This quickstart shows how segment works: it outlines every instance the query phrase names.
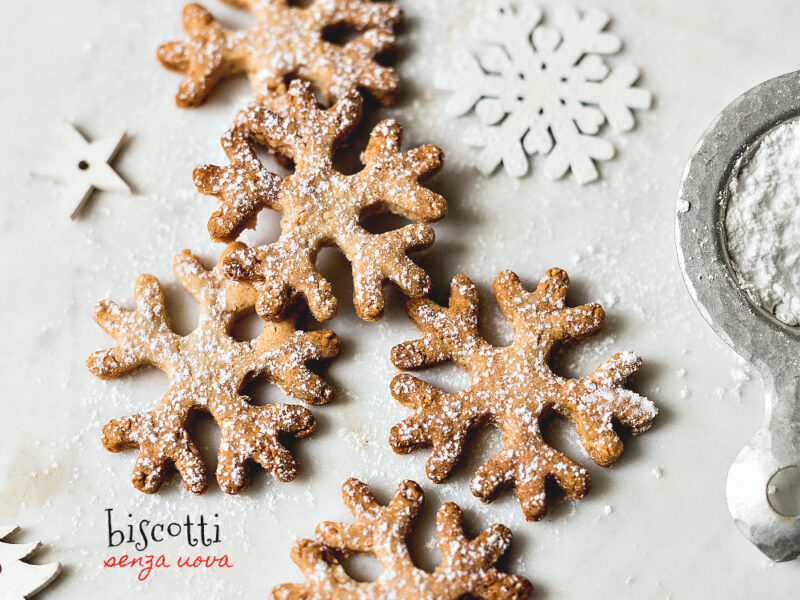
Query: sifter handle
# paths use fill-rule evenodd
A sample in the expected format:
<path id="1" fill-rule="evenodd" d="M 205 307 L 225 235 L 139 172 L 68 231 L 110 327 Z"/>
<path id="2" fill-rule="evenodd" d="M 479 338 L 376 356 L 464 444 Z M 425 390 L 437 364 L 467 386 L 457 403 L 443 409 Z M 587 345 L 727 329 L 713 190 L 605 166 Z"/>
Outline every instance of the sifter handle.
<path id="1" fill-rule="evenodd" d="M 728 473 L 726 491 L 729 510 L 739 528 L 767 557 L 776 562 L 788 561 L 800 557 L 800 516 L 786 516 L 777 512 L 769 502 L 768 489 L 771 479 L 780 471 L 788 467 L 800 467 L 800 366 L 792 361 L 783 368 L 761 374 L 765 390 L 765 417 L 761 427 L 741 450 Z"/>

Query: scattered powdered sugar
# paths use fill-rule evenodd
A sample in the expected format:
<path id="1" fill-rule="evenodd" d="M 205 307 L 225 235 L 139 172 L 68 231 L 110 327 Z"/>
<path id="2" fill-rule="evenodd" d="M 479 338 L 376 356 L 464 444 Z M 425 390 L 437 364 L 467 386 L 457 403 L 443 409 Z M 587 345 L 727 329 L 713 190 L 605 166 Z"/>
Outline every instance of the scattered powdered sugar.
<path id="1" fill-rule="evenodd" d="M 800 120 L 792 120 L 773 129 L 760 142 L 731 183 L 731 193 L 725 220 L 728 253 L 739 284 L 752 301 L 788 325 L 800 327 Z"/>

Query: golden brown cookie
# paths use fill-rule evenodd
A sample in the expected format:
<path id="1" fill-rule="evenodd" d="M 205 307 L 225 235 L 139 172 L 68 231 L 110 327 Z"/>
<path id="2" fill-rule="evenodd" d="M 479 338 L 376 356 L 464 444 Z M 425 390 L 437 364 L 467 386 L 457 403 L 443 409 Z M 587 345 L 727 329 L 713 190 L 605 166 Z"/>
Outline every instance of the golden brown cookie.
<path id="1" fill-rule="evenodd" d="M 279 440 L 281 433 L 304 438 L 312 433 L 316 423 L 310 411 L 303 407 L 279 403 L 255 406 L 240 391 L 247 380 L 263 376 L 291 395 L 311 405 L 330 401 L 333 390 L 304 366 L 307 361 L 337 356 L 339 343 L 333 331 L 304 332 L 295 330 L 298 310 L 283 320 L 265 323 L 263 333 L 250 341 L 236 341 L 230 333 L 237 318 L 252 312 L 257 294 L 252 286 L 231 281 L 222 274 L 221 262 L 228 253 L 243 249 L 243 244 L 230 244 L 214 269 L 208 272 L 188 249 L 176 255 L 172 266 L 182 286 L 192 294 L 201 307 L 198 327 L 186 337 L 173 332 L 167 317 L 163 293 L 159 281 L 151 275 L 140 275 L 135 286 L 137 309 L 131 312 L 110 301 L 100 301 L 95 310 L 95 321 L 117 341 L 114 347 L 93 353 L 86 362 L 91 372 L 102 379 L 111 379 L 147 363 L 167 373 L 171 385 L 154 410 L 111 422 L 103 428 L 103 445 L 112 452 L 139 447 L 139 454 L 133 473 L 133 485 L 147 494 L 157 491 L 167 477 L 169 465 L 175 465 L 190 492 L 203 493 L 207 487 L 206 467 L 186 428 L 195 410 L 209 412 L 222 430 L 216 478 L 225 493 L 240 493 L 248 483 L 248 460 L 256 461 L 281 481 L 293 480 L 298 466 Z"/>
<path id="2" fill-rule="evenodd" d="M 308 579 L 307 583 L 281 585 L 272 590 L 275 600 L 382 600 L 390 598 L 400 600 L 455 600 L 467 596 L 493 600 L 523 600 L 529 597 L 533 586 L 523 577 L 500 572 L 493 566 L 505 552 L 511 541 L 511 531 L 503 525 L 495 524 L 473 539 L 469 539 L 464 535 L 462 510 L 454 503 L 445 503 L 437 512 L 436 527 L 442 557 L 440 565 L 431 574 L 413 565 L 406 543 L 423 500 L 423 492 L 416 482 L 407 480 L 400 483 L 393 499 L 385 506 L 378 503 L 365 485 L 356 479 L 349 479 L 343 486 L 343 498 L 356 520 L 353 524 L 326 522 L 317 527 L 316 540 L 300 540 L 292 548 L 292 558 Z M 383 574 L 374 582 L 359 582 L 349 577 L 338 557 L 353 553 L 372 553 L 383 566 Z"/>
<path id="3" fill-rule="evenodd" d="M 621 386 L 642 365 L 638 356 L 628 351 L 618 353 L 587 376 L 577 379 L 562 378 L 551 371 L 548 362 L 554 347 L 578 341 L 601 331 L 605 314 L 599 303 L 567 308 L 565 302 L 568 286 L 567 273 L 553 268 L 544 275 L 534 293 L 525 291 L 515 273 L 504 271 L 496 277 L 493 288 L 499 306 L 514 330 L 514 342 L 508 347 L 493 347 L 478 333 L 478 295 L 474 283 L 460 274 L 451 282 L 449 306 L 445 308 L 427 299 L 409 299 L 405 310 L 425 335 L 420 339 L 400 344 L 392 349 L 392 362 L 400 369 L 418 369 L 450 360 L 472 375 L 471 387 L 457 393 L 443 392 L 409 374 L 398 374 L 391 383 L 392 395 L 400 402 L 417 412 L 391 429 L 390 443 L 396 453 L 407 453 L 418 447 L 433 446 L 426 470 L 430 479 L 438 483 L 446 479 L 463 452 L 468 431 L 490 423 L 502 429 L 504 449 L 482 466 L 472 479 L 471 491 L 486 503 L 495 499 L 503 487 L 513 485 L 527 520 L 540 520 L 546 512 L 545 480 L 552 476 L 569 497 L 582 498 L 589 488 L 589 474 L 584 468 L 546 444 L 540 432 L 542 418 L 553 412 L 571 420 L 588 455 L 600 466 L 610 466 L 620 455 L 624 447 L 613 426 L 616 421 L 636 433 L 647 429 L 658 412 L 651 401 Z"/>
<path id="4" fill-rule="evenodd" d="M 222 79 L 235 73 L 246 73 L 249 77 L 258 102 L 267 105 L 285 93 L 285 79 L 299 77 L 310 82 L 327 106 L 355 89 L 366 89 L 384 105 L 394 103 L 399 83 L 395 71 L 376 62 L 376 55 L 395 49 L 394 27 L 402 20 L 402 12 L 395 5 L 364 0 L 315 0 L 307 6 L 297 6 L 287 0 L 223 0 L 226 4 L 251 11 L 256 23 L 249 31 L 231 31 L 220 25 L 208 11 L 198 4 L 187 4 L 183 11 L 183 26 L 190 39 L 163 44 L 158 50 L 158 58 L 167 68 L 186 74 L 176 96 L 176 104 L 185 108 L 200 105 Z M 338 44 L 325 40 L 325 32 L 334 27 L 343 27 L 360 34 L 346 43 Z"/>
<path id="5" fill-rule="evenodd" d="M 428 224 L 446 215 L 446 200 L 419 184 L 437 172 L 444 162 L 441 150 L 430 144 L 400 153 L 401 127 L 395 120 L 384 120 L 373 129 L 366 150 L 362 153 L 363 170 L 348 176 L 335 169 L 332 162 L 333 149 L 356 126 L 360 118 L 362 98 L 353 91 L 326 110 L 318 109 L 308 83 L 293 81 L 288 91 L 288 111 L 284 117 L 257 105 L 241 113 L 236 125 L 221 140 L 231 165 L 224 167 L 209 165 L 195 169 L 194 180 L 199 191 L 218 197 L 220 208 L 211 216 L 207 228 L 216 241 L 233 241 L 245 227 L 253 226 L 259 211 L 268 208 L 282 212 L 281 234 L 276 243 L 232 252 L 223 263 L 226 275 L 238 281 L 253 281 L 260 293 L 256 310 L 265 320 L 278 317 L 296 293 L 302 295 L 319 322 L 335 316 L 338 305 L 330 284 L 315 267 L 317 254 L 323 246 L 337 246 L 352 265 L 355 307 L 360 318 L 377 321 L 384 311 L 382 286 L 388 279 L 410 297 L 422 297 L 429 291 L 429 276 L 406 255 L 409 250 L 428 247 L 434 242 L 434 231 Z M 382 212 L 393 212 L 417 223 L 380 234 L 372 234 L 362 227 L 363 217 Z M 256 156 L 255 143 L 295 162 L 294 172 L 285 179 L 267 171 Z"/>

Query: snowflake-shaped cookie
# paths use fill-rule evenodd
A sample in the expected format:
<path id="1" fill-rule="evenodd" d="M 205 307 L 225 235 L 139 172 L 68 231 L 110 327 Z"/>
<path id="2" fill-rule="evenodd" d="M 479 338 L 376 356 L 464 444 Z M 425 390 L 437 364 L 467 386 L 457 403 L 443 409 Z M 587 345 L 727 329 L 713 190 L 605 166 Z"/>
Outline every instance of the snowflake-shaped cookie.
<path id="1" fill-rule="evenodd" d="M 573 8 L 562 5 L 553 10 L 553 26 L 542 24 L 542 10 L 528 1 L 515 5 L 505 0 L 492 3 L 493 16 L 482 29 L 482 44 L 475 49 L 475 54 L 462 60 L 442 87 L 454 91 L 446 108 L 454 115 L 463 115 L 474 109 L 481 126 L 465 131 L 466 143 L 479 149 L 475 163 L 484 174 L 490 174 L 501 162 L 510 176 L 521 177 L 528 172 L 528 155 L 544 155 L 544 173 L 552 179 L 561 178 L 569 169 L 581 185 L 599 177 L 595 161 L 611 159 L 615 153 L 613 143 L 597 136 L 606 120 L 614 130 L 629 131 L 636 123 L 631 109 L 647 109 L 652 104 L 649 91 L 634 86 L 639 76 L 638 68 L 629 65 L 610 68 L 602 57 L 620 51 L 621 39 L 605 31 L 610 17 L 594 9 L 581 14 Z"/>
<path id="2" fill-rule="evenodd" d="M 407 480 L 400 483 L 392 500 L 385 506 L 378 503 L 365 484 L 355 479 L 349 479 L 342 487 L 343 500 L 354 516 L 354 524 L 326 522 L 318 526 L 316 533 L 317 540 L 301 540 L 292 548 L 292 558 L 308 579 L 308 583 L 280 585 L 273 590 L 274 600 L 455 600 L 469 596 L 489 600 L 524 600 L 533 591 L 530 582 L 519 576 L 502 573 L 493 566 L 505 552 L 511 541 L 511 532 L 503 525 L 495 524 L 470 541 L 465 535 L 462 510 L 454 503 L 445 503 L 437 513 L 436 526 L 442 558 L 439 566 L 431 574 L 414 566 L 406 544 L 423 500 L 422 490 L 415 482 Z M 350 577 L 337 556 L 352 553 L 372 553 L 383 566 L 383 573 L 374 582 L 361 582 Z"/>
<path id="3" fill-rule="evenodd" d="M 279 435 L 308 436 L 314 431 L 315 421 L 310 411 L 300 406 L 278 403 L 261 406 L 252 405 L 240 390 L 251 378 L 264 377 L 280 386 L 286 393 L 311 404 L 327 403 L 333 394 L 329 386 L 304 366 L 309 361 L 332 357 L 338 353 L 338 339 L 332 331 L 303 332 L 295 330 L 296 313 L 281 321 L 265 323 L 263 333 L 250 341 L 239 341 L 230 336 L 234 321 L 253 310 L 257 294 L 251 285 L 231 281 L 223 275 L 221 264 L 227 254 L 242 249 L 243 243 L 229 246 L 214 269 L 208 272 L 188 250 L 175 255 L 173 268 L 182 286 L 194 296 L 201 308 L 198 326 L 188 337 L 173 333 L 167 317 L 163 293 L 159 280 L 150 275 L 140 275 L 135 286 L 137 309 L 131 312 L 110 301 L 101 301 L 95 309 L 95 321 L 117 341 L 114 347 L 93 353 L 86 362 L 91 372 L 102 379 L 112 379 L 143 364 L 150 364 L 167 373 L 171 385 L 154 410 L 111 422 L 103 428 L 103 445 L 112 452 L 139 447 L 139 454 L 133 474 L 133 485 L 147 494 L 157 491 L 166 479 L 169 465 L 174 464 L 190 492 L 203 493 L 207 486 L 206 466 L 186 427 L 196 409 L 209 412 L 222 430 L 218 455 L 217 480 L 225 493 L 238 493 L 248 485 L 248 460 L 256 461 L 282 482 L 294 479 L 297 468 L 294 459 L 279 440 Z"/>
<path id="4" fill-rule="evenodd" d="M 242 112 L 235 126 L 221 140 L 230 163 L 229 167 L 205 166 L 195 169 L 194 180 L 199 191 L 219 197 L 220 209 L 211 216 L 208 227 L 213 240 L 234 241 L 242 230 L 253 225 L 259 211 L 265 207 L 282 212 L 281 235 L 275 243 L 230 253 L 224 265 L 226 275 L 238 281 L 253 281 L 260 292 L 256 310 L 265 320 L 279 316 L 294 294 L 302 295 L 319 322 L 334 317 L 338 305 L 330 284 L 314 266 L 318 252 L 324 246 L 337 246 L 352 265 L 355 307 L 359 316 L 367 321 L 381 318 L 385 306 L 381 287 L 388 279 L 410 297 L 422 297 L 429 291 L 430 277 L 406 255 L 409 250 L 429 247 L 434 241 L 434 231 L 428 224 L 446 215 L 446 200 L 419 184 L 438 171 L 443 163 L 443 152 L 430 144 L 400 153 L 401 127 L 395 120 L 384 120 L 372 130 L 368 146 L 362 154 L 363 170 L 348 176 L 334 169 L 332 155 L 335 148 L 359 122 L 363 99 L 353 90 L 326 111 L 318 108 L 309 85 L 296 79 L 289 87 L 285 115 L 279 115 L 259 105 Z M 372 234 L 360 224 L 365 216 L 388 211 L 418 223 L 379 234 Z M 254 144 L 261 144 L 273 152 L 294 162 L 294 172 L 284 179 L 264 169 L 255 152 Z"/>
<path id="5" fill-rule="evenodd" d="M 402 12 L 395 5 L 364 0 L 315 0 L 307 6 L 296 6 L 288 0 L 223 0 L 226 4 L 251 11 L 257 24 L 249 31 L 231 31 L 221 26 L 207 10 L 198 4 L 185 5 L 182 24 L 190 39 L 163 44 L 158 51 L 159 60 L 168 68 L 186 74 L 176 96 L 177 105 L 185 108 L 200 105 L 220 80 L 231 74 L 247 72 L 259 104 L 268 104 L 284 94 L 286 78 L 299 77 L 310 82 L 328 105 L 356 88 L 366 89 L 383 104 L 392 104 L 398 90 L 398 78 L 394 70 L 376 63 L 375 56 L 395 47 L 394 27 L 402 20 Z M 345 26 L 361 34 L 341 45 L 325 40 L 324 31 L 337 26 Z"/>
<path id="6" fill-rule="evenodd" d="M 417 369 L 450 360 L 472 375 L 472 385 L 459 393 L 446 393 L 410 375 L 398 374 L 391 383 L 392 396 L 417 412 L 391 429 L 390 444 L 397 453 L 407 453 L 418 447 L 434 446 L 426 470 L 430 479 L 438 483 L 446 479 L 463 452 L 469 431 L 490 423 L 502 429 L 504 448 L 479 469 L 472 481 L 471 492 L 485 502 L 493 501 L 504 486 L 513 485 L 527 520 L 540 520 L 546 512 L 545 480 L 552 476 L 569 497 L 582 498 L 589 488 L 588 471 L 547 444 L 540 433 L 541 419 L 554 412 L 571 420 L 588 455 L 600 466 L 610 466 L 620 455 L 624 447 L 614 428 L 615 420 L 636 433 L 647 430 L 657 412 L 651 401 L 621 386 L 641 365 L 640 359 L 632 352 L 620 352 L 581 379 L 562 378 L 551 371 L 548 362 L 554 347 L 583 339 L 601 330 L 605 313 L 598 303 L 569 308 L 564 305 L 569 281 L 564 271 L 552 269 L 546 273 L 533 293 L 526 292 L 516 275 L 506 270 L 496 277 L 493 290 L 499 306 L 514 330 L 514 342 L 508 347 L 493 347 L 478 333 L 478 294 L 473 282 L 459 274 L 451 282 L 449 307 L 442 307 L 428 299 L 408 300 L 406 311 L 425 336 L 393 347 L 392 362 L 400 369 Z"/>

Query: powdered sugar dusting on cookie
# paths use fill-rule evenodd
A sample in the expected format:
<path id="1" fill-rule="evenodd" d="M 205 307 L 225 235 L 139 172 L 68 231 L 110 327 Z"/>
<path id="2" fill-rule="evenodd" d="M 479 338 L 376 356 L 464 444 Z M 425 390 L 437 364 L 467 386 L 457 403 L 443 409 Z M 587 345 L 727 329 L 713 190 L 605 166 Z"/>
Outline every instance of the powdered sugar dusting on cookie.
<path id="1" fill-rule="evenodd" d="M 217 196 L 221 207 L 209 219 L 209 233 L 218 241 L 230 241 L 254 223 L 260 210 L 267 207 L 282 212 L 281 235 L 275 243 L 232 253 L 225 261 L 225 273 L 234 280 L 255 282 L 259 292 L 257 312 L 266 319 L 278 317 L 294 294 L 302 295 L 319 321 L 334 317 L 337 304 L 330 284 L 314 266 L 320 248 L 333 245 L 342 251 L 352 266 L 354 282 L 354 303 L 361 319 L 379 320 L 384 308 L 382 285 L 389 280 L 410 297 L 421 297 L 429 291 L 430 277 L 406 255 L 409 250 L 428 247 L 434 242 L 434 230 L 426 224 L 444 217 L 447 205 L 443 198 L 420 185 L 420 181 L 438 172 L 443 162 L 442 151 L 431 144 L 400 153 L 401 127 L 395 120 L 382 121 L 372 131 L 369 143 L 361 158 L 366 167 L 354 175 L 345 175 L 333 168 L 332 155 L 336 145 L 352 131 L 360 119 L 362 99 L 356 92 L 347 95 L 328 110 L 318 109 L 309 85 L 295 80 L 290 87 L 284 116 L 257 105 L 241 113 L 233 130 L 222 139 L 231 164 L 227 168 L 213 165 L 196 168 L 194 180 L 200 192 Z M 418 222 L 382 234 L 371 234 L 360 223 L 366 215 L 388 211 Z M 264 145 L 280 157 L 294 161 L 294 173 L 284 179 L 267 172 L 259 162 L 253 147 L 255 143 Z"/>
<path id="2" fill-rule="evenodd" d="M 408 301 L 407 312 L 424 334 L 423 338 L 395 346 L 391 359 L 399 369 L 415 369 L 450 360 L 472 375 L 472 385 L 459 393 L 446 393 L 410 375 L 401 373 L 392 382 L 392 396 L 417 412 L 392 429 L 390 441 L 395 452 L 406 453 L 418 447 L 433 446 L 426 473 L 435 482 L 445 481 L 463 452 L 468 431 L 490 421 L 504 432 L 504 449 L 482 466 L 473 477 L 471 491 L 486 503 L 495 499 L 503 487 L 513 484 L 527 520 L 539 520 L 546 512 L 545 479 L 553 476 L 569 497 L 580 498 L 588 491 L 589 477 L 587 470 L 546 444 L 540 432 L 540 419 L 553 410 L 572 422 L 588 455 L 599 465 L 608 466 L 622 453 L 622 444 L 613 427 L 616 420 L 635 433 L 646 430 L 658 412 L 650 401 L 621 386 L 642 364 L 633 352 L 620 352 L 583 378 L 569 379 L 554 374 L 548 363 L 552 350 L 562 344 L 579 341 L 600 331 L 604 320 L 604 311 L 597 303 L 566 309 L 565 303 L 568 281 L 566 273 L 556 268 L 547 272 L 533 293 L 526 292 L 515 274 L 502 271 L 495 280 L 494 290 L 499 306 L 516 333 L 511 346 L 493 347 L 478 334 L 478 291 L 469 279 L 461 274 L 452 280 L 449 307 L 444 308 L 426 299 Z"/>
<path id="3" fill-rule="evenodd" d="M 357 89 L 366 89 L 381 102 L 388 105 L 395 100 L 399 81 L 394 70 L 375 61 L 376 55 L 395 48 L 394 27 L 402 20 L 402 13 L 395 5 L 361 0 L 317 0 L 307 7 L 291 6 L 287 0 L 226 0 L 229 4 L 250 10 L 256 21 L 256 27 L 246 31 L 232 31 L 222 27 L 206 9 L 197 4 L 188 4 L 183 10 L 183 25 L 189 37 L 187 41 L 170 42 L 159 47 L 158 58 L 166 67 L 186 74 L 175 99 L 179 106 L 190 107 L 201 104 L 220 80 L 231 74 L 247 72 L 259 103 L 268 103 L 285 93 L 285 78 L 298 76 L 311 83 L 327 105 Z M 343 25 L 361 33 L 341 46 L 323 38 L 326 28 Z"/>
<path id="4" fill-rule="evenodd" d="M 281 585 L 272 590 L 276 600 L 283 600 L 351 598 L 355 600 L 397 599 L 454 600 L 465 596 L 517 600 L 528 598 L 532 590 L 531 584 L 525 578 L 500 572 L 493 566 L 510 546 L 511 532 L 505 526 L 494 524 L 470 541 L 464 534 L 463 514 L 457 505 L 449 502 L 440 507 L 436 517 L 436 528 L 442 556 L 441 564 L 431 573 L 418 568 L 411 559 L 406 544 L 423 500 L 422 490 L 415 482 L 407 480 L 400 483 L 392 500 L 385 506 L 378 503 L 364 483 L 352 478 L 342 486 L 343 499 L 354 517 L 354 524 L 324 522 L 317 527 L 316 540 L 299 540 L 292 549 L 292 558 L 308 579 L 307 583 Z M 372 553 L 383 566 L 383 573 L 374 582 L 358 582 L 346 573 L 337 555 L 354 553 Z"/>
<path id="5" fill-rule="evenodd" d="M 208 272 L 188 250 L 176 255 L 173 267 L 181 283 L 202 306 L 198 327 L 186 337 L 172 332 L 166 313 L 163 292 L 159 281 L 150 275 L 140 275 L 135 288 L 137 311 L 125 310 L 109 300 L 98 303 L 94 318 L 117 342 L 114 347 L 93 353 L 87 361 L 90 371 L 102 379 L 111 379 L 147 363 L 167 373 L 171 384 L 155 410 L 108 423 L 103 430 L 103 445 L 112 452 L 139 447 L 132 483 L 141 491 L 155 493 L 167 478 L 169 467 L 174 464 L 190 492 L 201 493 L 207 489 L 206 467 L 186 428 L 194 410 L 208 411 L 220 427 L 222 437 L 218 454 L 217 479 L 225 493 L 239 493 L 248 483 L 247 462 L 255 460 L 281 481 L 293 480 L 298 466 L 277 438 L 281 433 L 304 437 L 312 433 L 316 424 L 311 413 L 303 407 L 285 404 L 254 406 L 240 392 L 247 379 L 264 376 L 290 394 L 308 403 L 325 403 L 333 396 L 330 387 L 304 366 L 307 361 L 333 357 L 338 353 L 338 340 L 332 331 L 302 332 L 295 329 L 296 314 L 277 322 L 266 323 L 262 334 L 252 340 L 239 342 L 230 335 L 234 320 L 253 310 L 257 294 L 251 285 L 225 279 L 220 264 Z M 238 250 L 244 245 L 232 244 L 223 255 Z"/>

